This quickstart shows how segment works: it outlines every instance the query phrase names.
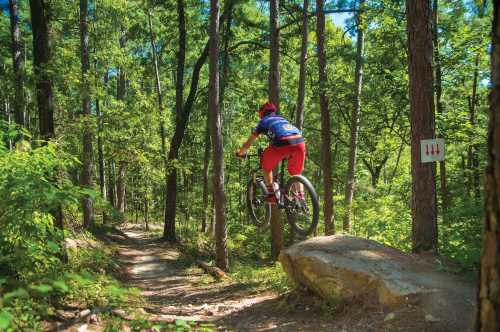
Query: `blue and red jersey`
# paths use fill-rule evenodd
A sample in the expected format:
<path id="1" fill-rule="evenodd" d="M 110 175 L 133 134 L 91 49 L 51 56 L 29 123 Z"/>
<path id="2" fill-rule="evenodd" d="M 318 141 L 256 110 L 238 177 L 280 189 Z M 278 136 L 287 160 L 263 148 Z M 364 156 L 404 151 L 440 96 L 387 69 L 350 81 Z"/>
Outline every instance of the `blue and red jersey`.
<path id="1" fill-rule="evenodd" d="M 300 130 L 291 124 L 284 118 L 280 116 L 275 113 L 271 113 L 260 120 L 256 128 L 253 129 L 252 134 L 256 136 L 260 134 L 265 134 L 270 140 L 272 145 L 277 146 L 282 146 L 302 143 L 304 140 Z"/>

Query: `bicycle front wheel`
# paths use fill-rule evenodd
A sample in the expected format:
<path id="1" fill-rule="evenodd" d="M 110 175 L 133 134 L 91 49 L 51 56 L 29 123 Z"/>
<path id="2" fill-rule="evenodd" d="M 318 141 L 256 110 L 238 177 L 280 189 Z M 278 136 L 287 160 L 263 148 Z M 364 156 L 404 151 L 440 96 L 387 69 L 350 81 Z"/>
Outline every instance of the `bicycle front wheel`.
<path id="1" fill-rule="evenodd" d="M 285 187 L 285 203 L 288 222 L 297 234 L 301 236 L 307 236 L 313 233 L 317 227 L 319 215 L 319 203 L 317 194 L 314 188 L 308 179 L 300 175 L 298 176 L 294 176 L 289 179 Z"/>
<path id="2" fill-rule="evenodd" d="M 270 205 L 266 201 L 267 193 L 267 189 L 262 178 L 258 177 L 254 177 L 250 179 L 247 185 L 247 204 L 250 217 L 253 224 L 259 227 L 262 227 L 266 225 L 270 222 L 271 213 L 271 209 Z"/>

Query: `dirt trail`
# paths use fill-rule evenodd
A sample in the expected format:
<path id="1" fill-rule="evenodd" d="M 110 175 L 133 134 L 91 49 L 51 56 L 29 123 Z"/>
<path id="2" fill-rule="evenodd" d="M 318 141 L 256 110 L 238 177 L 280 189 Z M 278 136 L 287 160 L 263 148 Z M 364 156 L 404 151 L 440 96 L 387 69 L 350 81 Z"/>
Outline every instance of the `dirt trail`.
<path id="1" fill-rule="evenodd" d="M 124 228 L 124 235 L 113 239 L 118 244 L 120 260 L 125 268 L 125 272 L 122 278 L 127 285 L 139 288 L 146 301 L 144 309 L 153 321 L 173 322 L 177 319 L 210 323 L 219 331 L 383 331 L 444 331 L 442 325 L 438 328 L 424 319 L 425 313 L 415 308 L 405 308 L 391 314 L 391 319 L 384 321 L 389 312 L 385 312 L 375 307 L 354 303 L 338 308 L 336 312 L 328 308 L 312 295 L 300 296 L 295 293 L 282 296 L 269 291 L 261 292 L 256 291 L 254 285 L 241 284 L 228 281 L 214 281 L 200 269 L 192 266 L 190 262 L 186 261 L 176 247 L 148 237 L 145 232 L 137 228 Z"/>

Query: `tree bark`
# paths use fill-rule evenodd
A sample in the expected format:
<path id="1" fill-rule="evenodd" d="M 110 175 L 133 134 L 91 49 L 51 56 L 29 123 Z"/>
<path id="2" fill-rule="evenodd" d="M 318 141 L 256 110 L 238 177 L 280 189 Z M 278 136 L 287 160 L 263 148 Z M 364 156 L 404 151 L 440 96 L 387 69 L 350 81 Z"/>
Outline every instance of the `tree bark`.
<path id="1" fill-rule="evenodd" d="M 49 37 L 49 25 L 50 7 L 48 2 L 44 0 L 30 0 L 31 21 L 33 37 L 33 61 L 35 78 L 36 84 L 35 83 L 36 90 L 39 118 L 39 126 L 40 138 L 46 141 L 55 138 L 54 121 L 54 111 L 52 85 L 52 81 L 47 69 L 51 59 L 51 53 Z"/>
<path id="2" fill-rule="evenodd" d="M 211 135 L 213 146 L 213 163 L 214 167 L 213 182 L 214 190 L 215 212 L 216 217 L 215 222 L 216 258 L 216 266 L 226 271 L 228 267 L 228 259 L 226 241 L 227 234 L 226 229 L 225 205 L 226 201 L 224 190 L 224 169 L 223 150 L 222 127 L 222 122 L 219 105 L 219 67 L 218 63 L 219 59 L 219 0 L 211 0 L 210 25 L 209 34 L 210 32 L 209 85 L 209 108 L 211 127 Z"/>
<path id="3" fill-rule="evenodd" d="M 178 0 L 179 32 L 179 49 L 177 57 L 178 62 L 177 66 L 176 99 L 176 123 L 173 136 L 171 140 L 168 156 L 168 160 L 169 164 L 178 158 L 178 154 L 182 143 L 192 107 L 195 101 L 199 80 L 200 71 L 208 56 L 209 45 L 207 43 L 202 53 L 197 60 L 194 66 L 189 93 L 184 105 L 182 104 L 183 96 L 182 92 L 185 57 L 185 40 L 186 36 L 184 16 L 184 4 L 183 0 Z M 172 242 L 176 241 L 175 227 L 177 188 L 177 170 L 173 166 L 168 177 L 165 207 L 164 239 Z"/>
<path id="4" fill-rule="evenodd" d="M 324 210 L 325 235 L 330 235 L 335 233 L 333 210 L 333 195 L 331 142 L 331 135 L 330 114 L 326 92 L 327 81 L 326 62 L 326 54 L 324 46 L 325 39 L 324 35 L 325 25 L 325 17 L 323 12 L 324 0 L 316 0 L 317 14 L 317 27 L 316 31 L 317 37 L 318 66 L 319 72 L 319 90 L 321 121 L 321 127 L 322 145 L 321 149 L 323 174 L 324 202 L 323 208 Z"/>
<path id="5" fill-rule="evenodd" d="M 119 161 L 118 166 L 118 174 L 116 180 L 116 197 L 117 195 L 116 206 L 117 209 L 122 215 L 125 211 L 125 175 L 126 165 L 125 161 Z"/>
<path id="6" fill-rule="evenodd" d="M 106 169 L 104 157 L 103 144 L 103 139 L 104 121 L 100 106 L 100 100 L 96 98 L 96 113 L 98 120 L 98 129 L 97 138 L 98 154 L 99 174 L 99 178 L 100 192 L 103 199 L 107 198 L 106 176 L 105 174 Z M 107 217 L 105 211 L 103 210 L 102 220 L 104 225 L 107 221 Z M 106 87 L 108 80 L 107 68 L 104 77 L 104 83 Z M 96 73 L 97 75 L 97 68 Z"/>
<path id="7" fill-rule="evenodd" d="M 357 21 L 357 51 L 355 73 L 355 97 L 354 106 L 352 110 L 351 117 L 349 156 L 347 175 L 347 180 L 345 196 L 345 206 L 346 210 L 343 222 L 343 229 L 345 232 L 349 232 L 351 228 L 351 212 L 352 204 L 355 188 L 355 176 L 357 160 L 357 146 L 360 122 L 361 100 L 363 73 L 364 41 L 364 26 L 363 17 L 365 0 L 360 0 Z"/>
<path id="8" fill-rule="evenodd" d="M 176 81 L 176 96 L 175 100 L 176 118 L 176 125 L 174 135 L 172 139 L 168 156 L 168 162 L 170 163 L 178 158 L 178 152 L 184 135 L 185 125 L 183 126 L 184 111 L 183 110 L 184 103 L 183 98 L 184 74 L 186 43 L 185 10 L 184 0 L 177 0 L 178 28 L 179 36 L 177 58 Z M 176 230 L 175 226 L 177 193 L 177 170 L 174 166 L 170 171 L 167 181 L 167 188 L 165 208 L 164 238 L 169 241 L 176 242 Z"/>
<path id="9" fill-rule="evenodd" d="M 409 74 L 410 82 L 409 87 L 411 106 L 410 110 L 411 126 L 412 204 L 412 250 L 417 253 L 425 251 L 437 252 L 437 216 L 435 178 L 435 163 L 422 163 L 420 159 L 420 140 L 434 138 L 434 131 L 435 127 L 433 97 L 433 82 L 432 61 L 433 49 L 431 23 L 431 9 L 427 0 L 407 0 L 407 20 L 409 55 Z"/>
<path id="10" fill-rule="evenodd" d="M 108 191 L 107 189 L 108 196 L 108 200 L 111 205 L 112 206 L 116 208 L 116 185 L 115 168 L 115 164 L 114 160 L 111 159 L 108 163 Z"/>
<path id="11" fill-rule="evenodd" d="M 116 201 L 115 201 L 117 210 L 119 211 L 122 218 L 125 211 L 125 185 L 126 163 L 124 160 L 118 160 L 118 173 L 115 180 L 116 186 Z M 117 86 L 117 100 L 125 102 L 126 88 L 126 71 L 124 67 L 120 65 L 119 70 Z M 119 41 L 120 48 L 125 48 L 127 40 L 126 33 L 125 31 L 122 31 Z"/>
<path id="12" fill-rule="evenodd" d="M 485 179 L 486 209 L 485 224 L 483 238 L 483 247 L 480 266 L 480 273 L 478 285 L 478 306 L 475 331 L 500 331 L 500 299 L 498 291 L 500 264 L 500 229 L 498 221 L 500 220 L 500 46 L 500 4 L 494 0 L 492 35 L 491 74 L 490 113 L 488 140 L 488 165 Z"/>
<path id="13" fill-rule="evenodd" d="M 4 119 L 10 127 L 12 121 L 11 118 L 11 113 L 10 108 L 9 97 L 5 95 L 5 99 L 3 102 L 4 115 Z M 7 137 L 5 137 L 5 144 L 6 148 L 10 151 L 12 151 L 13 147 L 13 143 L 11 138 Z"/>
<path id="14" fill-rule="evenodd" d="M 303 0 L 302 25 L 302 39 L 300 61 L 299 77 L 298 88 L 298 92 L 297 107 L 295 117 L 295 124 L 298 129 L 302 130 L 304 123 L 304 106 L 305 94 L 306 72 L 306 66 L 308 43 L 308 12 L 309 0 Z"/>
<path id="15" fill-rule="evenodd" d="M 209 218 L 210 214 L 208 213 L 209 209 L 209 175 L 210 153 L 211 149 L 210 130 L 210 123 L 209 114 L 207 114 L 207 118 L 205 136 L 204 164 L 203 165 L 203 215 L 201 231 L 204 233 L 207 232 L 207 225 L 209 222 Z"/>
<path id="16" fill-rule="evenodd" d="M 21 127 L 26 127 L 25 114 L 24 87 L 24 60 L 20 43 L 20 37 L 19 20 L 17 0 L 9 0 L 10 19 L 11 29 L 11 44 L 13 67 L 15 95 L 14 102 L 15 123 Z"/>
<path id="17" fill-rule="evenodd" d="M 280 97 L 280 83 L 279 60 L 279 0 L 271 0 L 270 5 L 270 67 L 268 84 L 269 82 L 269 98 L 270 102 L 274 103 L 279 111 Z M 277 207 L 277 205 L 271 205 L 271 258 L 276 261 L 283 246 L 283 227 L 280 210 Z M 274 176 L 276 177 L 277 170 L 274 170 Z"/>
<path id="18" fill-rule="evenodd" d="M 83 154 L 82 158 L 83 162 L 82 168 L 81 183 L 82 187 L 88 189 L 92 189 L 92 169 L 93 164 L 92 141 L 92 128 L 90 123 L 91 113 L 89 89 L 90 91 L 89 81 L 87 76 L 90 68 L 89 55 L 89 45 L 88 23 L 87 19 L 88 11 L 88 0 L 80 0 L 80 40 L 81 62 L 82 86 L 82 118 L 84 122 L 83 131 Z M 91 227 L 93 220 L 93 202 L 89 195 L 85 195 L 82 199 L 83 219 L 83 226 L 87 228 Z"/>
<path id="19" fill-rule="evenodd" d="M 476 143 L 471 143 L 468 148 L 469 179 L 470 187 L 474 193 L 474 198 L 478 199 L 480 195 L 479 190 L 479 162 L 477 152 L 478 147 Z M 475 58 L 475 63 L 473 75 L 472 91 L 471 95 L 469 99 L 469 119 L 471 127 L 472 132 L 475 133 L 477 124 L 476 117 L 477 93 L 479 64 L 480 60 L 480 53 L 478 52 Z M 471 136 L 471 140 L 476 139 L 474 134 Z"/>

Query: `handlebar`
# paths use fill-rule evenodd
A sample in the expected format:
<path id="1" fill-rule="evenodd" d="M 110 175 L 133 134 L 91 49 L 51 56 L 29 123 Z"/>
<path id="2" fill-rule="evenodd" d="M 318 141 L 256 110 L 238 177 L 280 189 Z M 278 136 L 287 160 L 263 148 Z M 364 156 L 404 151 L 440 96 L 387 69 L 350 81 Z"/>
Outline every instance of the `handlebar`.
<path id="1" fill-rule="evenodd" d="M 235 152 L 235 156 L 238 158 L 245 159 L 249 159 L 251 157 L 258 157 L 260 158 L 262 156 L 263 150 L 262 148 L 258 148 L 257 153 L 255 154 L 249 154 L 247 153 L 244 155 L 243 156 L 238 154 L 238 152 Z"/>

